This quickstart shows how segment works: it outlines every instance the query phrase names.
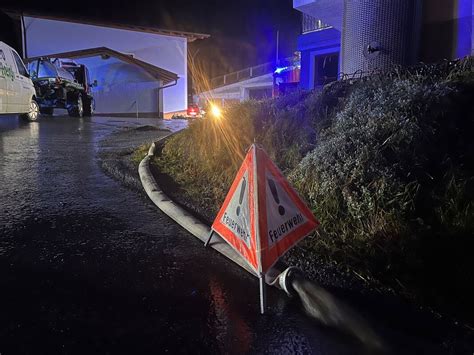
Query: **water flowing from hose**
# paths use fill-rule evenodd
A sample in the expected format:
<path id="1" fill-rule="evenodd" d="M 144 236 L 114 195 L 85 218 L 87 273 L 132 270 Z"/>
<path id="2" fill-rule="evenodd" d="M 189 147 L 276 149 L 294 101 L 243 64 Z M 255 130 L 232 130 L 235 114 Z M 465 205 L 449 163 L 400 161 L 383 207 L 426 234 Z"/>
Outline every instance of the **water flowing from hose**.
<path id="1" fill-rule="evenodd" d="M 363 317 L 346 304 L 338 299 L 326 290 L 314 282 L 305 279 L 301 272 L 294 268 L 288 268 L 278 276 L 271 284 L 280 288 L 286 292 L 299 298 L 307 314 L 319 322 L 329 327 L 333 327 L 353 336 L 363 343 L 371 353 L 386 353 L 386 348 L 381 339 Z"/>

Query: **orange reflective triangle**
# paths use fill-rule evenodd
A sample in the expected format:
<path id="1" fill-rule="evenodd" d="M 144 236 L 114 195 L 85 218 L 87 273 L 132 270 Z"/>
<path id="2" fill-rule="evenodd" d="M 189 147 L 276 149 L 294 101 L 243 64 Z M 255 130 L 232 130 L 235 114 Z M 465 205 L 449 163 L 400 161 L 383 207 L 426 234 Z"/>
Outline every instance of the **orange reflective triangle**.
<path id="1" fill-rule="evenodd" d="M 211 228 L 220 235 L 243 256 L 257 273 L 264 273 L 285 253 L 300 240 L 314 230 L 319 224 L 309 209 L 276 166 L 270 159 L 263 149 L 253 145 L 247 154 L 241 167 Z"/>
<path id="2" fill-rule="evenodd" d="M 246 156 L 243 163 L 240 168 L 222 205 L 211 228 L 227 241 L 231 246 L 245 258 L 255 271 L 258 271 L 258 264 L 256 252 L 257 246 L 255 235 L 254 206 L 253 200 L 254 192 L 254 155 L 250 150 Z"/>

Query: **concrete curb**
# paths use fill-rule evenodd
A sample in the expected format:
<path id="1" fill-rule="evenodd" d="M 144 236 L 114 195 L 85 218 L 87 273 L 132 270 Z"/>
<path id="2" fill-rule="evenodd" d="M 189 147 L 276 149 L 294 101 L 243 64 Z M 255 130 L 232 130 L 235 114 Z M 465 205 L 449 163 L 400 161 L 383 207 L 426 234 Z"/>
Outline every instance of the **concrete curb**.
<path id="1" fill-rule="evenodd" d="M 209 226 L 203 223 L 186 211 L 180 206 L 169 198 L 161 189 L 155 180 L 152 174 L 149 166 L 151 157 L 155 154 L 157 144 L 153 143 L 150 147 L 147 156 L 140 162 L 138 170 L 141 181 L 146 193 L 155 205 L 164 213 L 185 229 L 204 243 L 208 238 L 211 230 Z M 257 276 L 244 259 L 218 235 L 214 234 L 208 247 L 211 247 L 246 270 L 253 275 Z M 158 142 L 168 138 L 170 134 L 160 139 Z M 274 279 L 273 275 L 268 275 L 267 284 L 270 278 Z"/>

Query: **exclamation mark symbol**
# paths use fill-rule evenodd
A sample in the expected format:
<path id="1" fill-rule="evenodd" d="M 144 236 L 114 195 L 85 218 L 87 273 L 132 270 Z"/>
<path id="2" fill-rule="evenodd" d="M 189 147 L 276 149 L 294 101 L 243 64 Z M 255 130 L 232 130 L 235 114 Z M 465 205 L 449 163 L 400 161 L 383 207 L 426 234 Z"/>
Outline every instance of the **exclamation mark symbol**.
<path id="1" fill-rule="evenodd" d="M 269 186 L 273 197 L 276 203 L 279 205 L 278 210 L 279 213 L 282 217 L 285 213 L 285 209 L 280 203 L 279 197 L 277 191 L 276 186 L 273 180 L 269 178 L 268 181 Z"/>
<path id="2" fill-rule="evenodd" d="M 246 182 L 245 177 L 244 177 L 241 184 L 240 194 L 239 201 L 239 206 L 237 208 L 236 213 L 238 217 L 240 214 L 241 209 L 240 205 L 242 204 L 245 191 L 246 186 Z"/>

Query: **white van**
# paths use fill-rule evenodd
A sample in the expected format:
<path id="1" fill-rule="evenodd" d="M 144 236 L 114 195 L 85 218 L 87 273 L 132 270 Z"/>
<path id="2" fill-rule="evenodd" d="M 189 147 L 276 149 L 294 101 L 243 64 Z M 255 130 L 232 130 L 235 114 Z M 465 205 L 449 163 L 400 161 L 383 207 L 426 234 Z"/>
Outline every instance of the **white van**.
<path id="1" fill-rule="evenodd" d="M 0 115 L 7 114 L 19 114 L 22 118 L 30 120 L 37 120 L 39 113 L 39 107 L 36 101 L 35 94 L 35 89 L 28 72 L 23 62 L 17 52 L 12 48 L 6 44 L 0 41 Z"/>

